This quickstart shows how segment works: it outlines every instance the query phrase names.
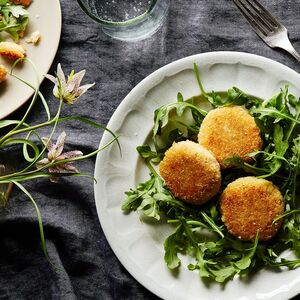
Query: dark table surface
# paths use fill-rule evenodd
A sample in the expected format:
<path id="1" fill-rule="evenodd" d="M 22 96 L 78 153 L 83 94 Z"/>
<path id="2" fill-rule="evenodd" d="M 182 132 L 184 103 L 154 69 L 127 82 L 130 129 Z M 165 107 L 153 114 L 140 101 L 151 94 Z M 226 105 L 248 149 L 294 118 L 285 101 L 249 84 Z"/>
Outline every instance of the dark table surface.
<path id="1" fill-rule="evenodd" d="M 24 195 L 15 189 L 6 209 L 0 210 L 0 299 L 156 299 L 156 297 L 139 284 L 121 265 L 113 253 L 105 238 L 98 220 L 94 201 L 93 182 L 87 179 L 61 179 L 58 184 L 53 184 L 44 179 L 25 183 L 41 208 L 49 254 L 54 263 L 62 269 L 58 272 L 50 268 L 41 251 L 35 211 Z M 53 73 L 59 61 L 67 71 L 87 69 L 86 82 L 96 82 L 96 86 L 83 96 L 76 105 L 64 108 L 62 115 L 82 115 L 101 123 L 106 124 L 121 101 L 134 86 L 155 70 L 168 63 L 186 56 L 204 52 L 224 50 L 249 52 L 276 60 L 299 72 L 300 64 L 286 53 L 268 48 L 250 28 L 231 1 L 227 0 L 172 0 L 169 14 L 165 25 L 151 38 L 139 42 L 129 43 L 114 40 L 103 34 L 98 24 L 94 22 L 81 11 L 75 0 L 61 0 L 63 22 L 61 42 L 50 73 Z M 261 0 L 287 27 L 294 46 L 300 50 L 300 0 Z M 75 123 L 59 127 L 68 133 L 68 148 L 91 151 L 97 147 L 102 135 L 100 131 Z M 30 118 L 31 123 L 39 121 L 41 117 L 42 106 L 37 104 Z M 80 165 L 81 171 L 93 173 L 94 167 L 94 158 Z M 52 86 L 43 82 L 42 91 L 49 98 L 52 93 Z M 16 119 L 25 111 L 24 106 L 11 117 Z M 58 104 L 53 101 L 49 103 L 52 109 Z"/>

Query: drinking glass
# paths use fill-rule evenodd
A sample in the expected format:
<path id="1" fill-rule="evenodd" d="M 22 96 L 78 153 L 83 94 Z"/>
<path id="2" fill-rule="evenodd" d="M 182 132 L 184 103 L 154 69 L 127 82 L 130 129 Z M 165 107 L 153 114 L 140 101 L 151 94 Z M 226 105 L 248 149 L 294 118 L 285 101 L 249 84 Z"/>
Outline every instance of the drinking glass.
<path id="1" fill-rule="evenodd" d="M 155 33 L 164 22 L 168 11 L 170 0 L 77 0 L 81 7 L 91 18 L 100 23 L 103 31 L 108 35 L 116 39 L 127 41 L 134 41 L 143 39 L 148 37 Z"/>

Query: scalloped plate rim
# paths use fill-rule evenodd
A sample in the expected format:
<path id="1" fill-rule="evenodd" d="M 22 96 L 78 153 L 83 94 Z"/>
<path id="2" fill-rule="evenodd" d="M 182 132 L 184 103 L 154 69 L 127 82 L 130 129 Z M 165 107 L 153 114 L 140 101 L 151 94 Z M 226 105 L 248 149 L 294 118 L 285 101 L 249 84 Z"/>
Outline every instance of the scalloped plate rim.
<path id="1" fill-rule="evenodd" d="M 244 64 L 248 66 L 260 66 L 260 68 L 273 68 L 281 71 L 280 76 L 286 75 L 296 81 L 300 81 L 300 74 L 286 66 L 280 63 L 258 55 L 241 52 L 221 51 L 212 52 L 197 54 L 180 59 L 162 67 L 149 75 L 131 90 L 118 107 L 111 118 L 107 126 L 109 129 L 114 130 L 119 128 L 120 119 L 127 107 L 139 101 L 134 97 L 139 94 L 144 94 L 154 86 L 162 81 L 166 77 L 183 68 L 188 69 L 192 69 L 192 62 L 196 62 L 200 60 L 215 60 L 231 64 L 234 62 Z M 103 200 L 100 196 L 108 197 L 108 195 L 103 195 L 100 186 L 101 178 L 106 175 L 103 170 L 103 163 L 106 163 L 105 159 L 106 155 L 104 155 L 100 152 L 97 157 L 95 167 L 95 177 L 97 181 L 94 185 L 95 201 L 99 220 L 107 240 L 118 259 L 132 276 L 145 287 L 153 293 L 162 298 L 167 299 L 184 299 L 171 291 L 158 287 L 153 279 L 148 277 L 135 269 L 136 267 L 124 254 L 118 244 L 118 240 L 113 236 L 116 229 L 110 228 L 106 218 L 107 211 L 103 211 Z M 276 294 L 272 299 L 287 299 L 300 293 L 300 288 L 295 288 L 296 282 L 292 289 L 279 291 L 279 296 Z M 105 132 L 104 133 L 99 146 L 105 145 L 110 139 L 109 133 Z M 250 299 L 245 295 L 240 295 L 235 299 L 241 299 L 245 300 Z M 254 299 L 270 299 L 262 294 L 261 298 L 258 296 Z M 226 297 L 225 292 L 220 295 L 223 299 L 231 299 Z M 120 205 L 125 200 L 120 198 Z M 300 280 L 300 268 L 299 275 L 298 280 Z M 104 151 L 110 151 L 108 148 Z M 162 257 L 162 265 L 164 263 Z M 120 215 L 122 213 L 120 208 Z"/>

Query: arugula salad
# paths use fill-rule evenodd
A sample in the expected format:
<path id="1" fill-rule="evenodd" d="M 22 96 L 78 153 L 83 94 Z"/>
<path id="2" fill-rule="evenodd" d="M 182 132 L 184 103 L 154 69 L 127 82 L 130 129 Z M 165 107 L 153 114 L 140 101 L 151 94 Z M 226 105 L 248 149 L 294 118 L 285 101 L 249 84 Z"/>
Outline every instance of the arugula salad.
<path id="1" fill-rule="evenodd" d="M 17 5 L 14 3 L 18 3 L 23 1 L 18 1 L 0 0 L 0 35 L 0 41 L 4 41 L 3 32 L 7 33 L 15 42 L 18 42 L 19 38 L 23 36 L 29 21 L 29 14 L 23 5 Z"/>
<path id="2" fill-rule="evenodd" d="M 5 82 L 8 76 L 8 68 L 13 65 L 13 63 L 22 60 L 26 57 L 26 48 L 20 43 L 20 39 L 25 38 L 26 30 L 27 26 L 29 22 L 29 13 L 26 8 L 31 4 L 32 0 L 0 0 L 0 56 L 6 59 L 0 62 L 0 83 Z M 31 36 L 26 38 L 26 43 L 36 45 L 38 44 L 41 36 L 39 31 L 36 31 L 31 34 Z"/>
<path id="3" fill-rule="evenodd" d="M 175 270 L 181 267 L 181 256 L 186 255 L 191 256 L 194 262 L 187 266 L 190 271 L 197 270 L 201 278 L 209 278 L 220 283 L 224 283 L 236 275 L 246 276 L 265 267 L 277 270 L 283 267 L 292 269 L 300 266 L 300 225 L 298 196 L 299 190 L 298 178 L 300 171 L 300 99 L 289 93 L 288 86 L 283 87 L 279 92 L 270 99 L 264 100 L 248 95 L 238 88 L 234 86 L 224 93 L 206 92 L 201 82 L 198 67 L 194 63 L 194 70 L 201 95 L 186 100 L 180 92 L 176 102 L 161 106 L 154 113 L 154 120 L 151 143 L 137 147 L 138 152 L 148 168 L 151 177 L 145 182 L 139 183 L 137 187 L 126 192 L 126 199 L 122 205 L 122 210 L 126 213 L 137 211 L 146 217 L 158 222 L 168 222 L 173 229 L 173 233 L 164 241 L 164 259 L 167 266 L 170 270 Z M 197 136 L 203 121 L 209 110 L 203 108 L 208 106 L 212 109 L 235 106 L 243 106 L 254 119 L 259 129 L 263 143 L 262 149 L 248 154 L 252 161 L 246 161 L 238 156 L 230 157 L 225 161 L 233 167 L 221 170 L 222 174 L 221 187 L 219 193 L 206 203 L 198 206 L 187 203 L 174 196 L 157 170 L 156 165 L 162 161 L 167 150 L 175 143 L 187 140 L 197 142 Z M 221 218 L 219 204 L 219 197 L 226 186 L 237 179 L 246 176 L 253 176 L 271 181 L 280 191 L 283 197 L 284 213 L 278 216 L 274 222 L 281 221 L 282 225 L 278 233 L 271 239 L 267 241 L 260 241 L 258 232 L 255 239 L 248 241 L 243 241 L 229 233 Z M 288 259 L 282 254 L 287 251 L 291 252 Z"/>

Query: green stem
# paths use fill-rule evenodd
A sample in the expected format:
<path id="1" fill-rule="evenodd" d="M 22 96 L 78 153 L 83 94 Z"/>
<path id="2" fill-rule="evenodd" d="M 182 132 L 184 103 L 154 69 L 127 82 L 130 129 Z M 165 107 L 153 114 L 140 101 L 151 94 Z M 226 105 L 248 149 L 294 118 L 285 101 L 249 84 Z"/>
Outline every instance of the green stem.
<path id="1" fill-rule="evenodd" d="M 275 223 L 279 220 L 293 214 L 297 214 L 300 213 L 300 209 L 295 209 L 288 211 L 281 215 L 275 218 L 272 223 L 274 224 Z"/>
<path id="2" fill-rule="evenodd" d="M 3 184 L 11 183 L 15 181 L 16 182 L 21 182 L 35 179 L 42 178 L 49 178 L 55 176 L 60 177 L 58 176 L 71 177 L 87 177 L 96 181 L 96 179 L 91 175 L 87 173 L 50 173 L 38 172 L 38 173 L 30 175 L 19 176 L 8 179 L 2 180 L 0 180 L 0 183 Z"/>
<path id="3" fill-rule="evenodd" d="M 39 90 L 38 93 L 39 97 L 40 97 L 45 109 L 47 116 L 47 117 L 48 122 L 51 118 L 49 108 L 43 95 Z M 21 78 L 13 74 L 10 75 L 26 85 L 34 90 L 35 90 L 35 87 Z"/>
<path id="4" fill-rule="evenodd" d="M 13 185 L 14 184 L 21 190 L 26 194 L 31 201 L 36 211 L 37 216 L 38 220 L 39 230 L 40 231 L 41 245 L 43 252 L 46 258 L 50 261 L 47 251 L 44 233 L 42 218 L 40 211 L 35 201 L 31 195 L 25 188 L 23 185 L 15 181 L 12 181 Z"/>
<path id="5" fill-rule="evenodd" d="M 290 141 L 289 140 L 293 132 L 296 125 L 297 125 L 296 121 L 298 121 L 300 115 L 300 111 L 299 110 L 296 116 L 295 122 L 292 123 L 287 133 L 286 140 L 286 141 Z"/>
<path id="6" fill-rule="evenodd" d="M 194 63 L 194 70 L 197 80 L 199 86 L 202 94 L 203 94 L 204 97 L 207 97 L 207 93 L 205 91 L 201 81 L 199 72 L 198 67 L 196 63 Z"/>
<path id="7" fill-rule="evenodd" d="M 217 233 L 222 237 L 220 238 L 224 238 L 224 235 L 220 229 L 215 223 L 205 212 L 201 212 L 201 214 L 205 221 L 210 225 L 211 229 Z"/>
<path id="8" fill-rule="evenodd" d="M 205 228 L 208 229 L 210 228 L 205 224 L 201 222 L 193 220 L 189 221 L 187 221 L 187 222 L 188 225 L 192 225 Z"/>
<path id="9" fill-rule="evenodd" d="M 1 182 L 5 180 L 5 181 L 11 178 L 17 178 L 18 176 L 22 176 L 22 177 L 26 176 L 30 176 L 37 173 L 42 171 L 43 170 L 48 169 L 55 166 L 73 162 L 81 160 L 83 160 L 97 154 L 99 152 L 110 146 L 118 137 L 117 137 L 113 139 L 108 143 L 102 147 L 86 155 L 80 156 L 82 157 L 77 157 L 69 159 L 67 159 L 51 162 L 42 168 L 27 172 L 25 172 L 29 167 L 21 171 L 16 173 L 3 176 L 0 177 Z"/>
<path id="10" fill-rule="evenodd" d="M 28 108 L 23 117 L 17 125 L 10 131 L 12 132 L 16 131 L 18 128 L 22 126 L 32 109 L 37 99 L 37 97 L 39 93 L 39 86 L 40 86 L 39 82 L 38 73 L 34 65 L 30 59 L 26 58 L 24 60 L 24 58 L 22 59 L 18 59 L 13 65 L 11 71 L 11 75 L 13 75 L 13 71 L 19 62 L 25 60 L 30 62 L 34 70 L 36 76 L 37 82 L 37 87 L 35 88 L 33 88 L 35 92 L 32 100 Z M 17 79 L 19 78 L 15 76 Z M 24 82 L 23 80 L 20 81 Z"/>
<path id="11" fill-rule="evenodd" d="M 49 142 L 52 137 L 56 129 L 58 122 L 62 106 L 63 102 L 63 101 L 62 97 L 60 100 L 60 104 L 56 115 L 51 121 L 40 124 L 41 126 L 39 127 L 43 127 L 51 125 L 53 122 L 54 124 L 52 131 L 48 140 Z M 31 173 L 36 171 L 37 170 L 34 171 L 25 173 L 27 170 L 34 166 L 37 161 L 41 158 L 43 154 L 46 150 L 47 149 L 47 145 L 45 145 L 40 153 L 31 164 L 30 163 L 27 167 L 20 171 L 13 174 L 8 175 L 6 178 L 10 176 L 12 177 L 18 175 L 23 174 L 21 175 L 28 174 L 33 174 Z M 37 125 L 35 126 L 33 126 L 25 129 L 29 129 L 25 131 L 24 132 L 35 129 L 37 128 L 33 128 L 39 125 Z M 19 133 L 22 130 L 17 130 L 19 131 L 15 131 L 12 135 Z M 2 177 L 0 177 L 0 180 L 4 178 Z M 1 144 L 1 139 L 0 141 L 0 146 Z"/>
<path id="12" fill-rule="evenodd" d="M 95 122 L 83 117 L 79 116 L 71 116 L 69 117 L 64 117 L 59 119 L 58 122 L 60 123 L 66 121 L 77 121 L 85 123 L 94 127 L 99 128 L 108 132 L 115 138 L 117 138 L 116 134 L 108 128 L 101 124 Z M 116 140 L 117 142 L 120 153 L 120 155 L 122 155 L 121 148 L 120 144 L 118 139 Z"/>
<path id="13" fill-rule="evenodd" d="M 24 128 L 17 130 L 13 132 L 11 131 L 4 136 L 0 139 L 0 147 L 1 147 L 4 141 L 10 137 L 14 135 L 15 135 L 26 132 L 34 130 L 51 125 L 55 120 L 55 118 L 51 120 L 46 122 L 29 127 Z"/>
<path id="14" fill-rule="evenodd" d="M 272 113 L 282 118 L 287 119 L 294 122 L 298 124 L 300 124 L 300 121 L 294 118 L 280 112 L 272 109 L 264 108 L 262 111 L 262 113 L 266 113 L 264 112 Z M 260 109 L 258 109 L 253 112 L 255 113 L 261 113 L 259 110 Z"/>
<path id="15" fill-rule="evenodd" d="M 292 203 L 294 209 L 296 206 L 296 192 L 297 178 L 299 166 L 300 160 L 300 153 L 298 153 L 297 157 L 296 170 L 294 172 L 292 180 L 293 180 L 293 184 L 292 199 Z"/>
<path id="16" fill-rule="evenodd" d="M 152 165 L 148 159 L 146 159 L 145 162 L 151 173 L 155 176 L 160 177 Z"/>

